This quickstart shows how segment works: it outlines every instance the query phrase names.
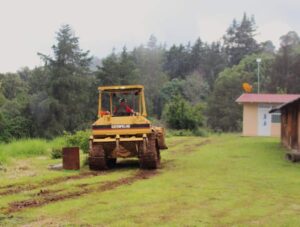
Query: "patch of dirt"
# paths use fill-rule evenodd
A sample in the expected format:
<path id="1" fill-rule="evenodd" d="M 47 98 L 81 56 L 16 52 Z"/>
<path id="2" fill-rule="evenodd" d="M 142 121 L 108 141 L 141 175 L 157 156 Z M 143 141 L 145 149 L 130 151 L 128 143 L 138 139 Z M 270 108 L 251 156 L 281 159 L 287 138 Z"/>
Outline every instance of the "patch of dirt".
<path id="1" fill-rule="evenodd" d="M 162 160 L 160 164 L 159 169 L 164 169 L 169 168 L 167 169 L 172 169 L 176 167 L 175 161 L 174 159 L 170 159 L 168 160 Z"/>
<path id="2" fill-rule="evenodd" d="M 9 189 L 0 192 L 0 194 L 1 196 L 14 194 L 24 191 L 35 189 L 37 187 L 34 185 L 25 185 L 15 186 L 17 187 L 10 185 L 6 187 Z"/>
<path id="3" fill-rule="evenodd" d="M 90 184 L 85 183 L 76 185 L 78 187 L 86 187 L 92 185 Z"/>
<path id="4" fill-rule="evenodd" d="M 25 171 L 25 170 L 29 170 L 30 168 L 27 166 L 22 166 L 18 167 L 18 170 Z"/>
<path id="5" fill-rule="evenodd" d="M 63 164 L 61 163 L 57 163 L 59 164 L 55 164 L 49 165 L 48 169 L 51 170 L 62 170 L 63 168 Z"/>
<path id="6" fill-rule="evenodd" d="M 52 193 L 41 195 L 42 194 L 38 195 L 42 197 L 38 198 L 36 198 L 20 201 L 18 201 L 10 203 L 8 209 L 5 210 L 5 213 L 13 213 L 24 209 L 25 208 L 33 207 L 37 207 L 53 202 L 67 199 L 77 197 L 86 193 L 86 191 L 74 191 L 76 192 L 71 192 L 63 194 L 52 194 Z"/>
<path id="7" fill-rule="evenodd" d="M 185 148 L 184 152 L 191 152 L 198 148 L 199 147 L 206 145 L 212 142 L 210 141 L 212 140 L 208 139 L 203 141 L 202 141 L 198 143 L 190 145 L 184 145 L 184 150 Z"/>
<path id="8" fill-rule="evenodd" d="M 147 171 L 143 170 L 136 173 L 135 175 L 119 179 L 119 180 L 105 182 L 98 187 L 94 188 L 85 188 L 82 190 L 58 194 L 54 191 L 44 189 L 39 192 L 34 198 L 20 201 L 13 202 L 9 204 L 9 207 L 2 209 L 2 212 L 7 214 L 17 212 L 26 208 L 39 207 L 53 202 L 67 200 L 65 199 L 70 199 L 78 197 L 87 194 L 95 192 L 103 192 L 114 189 L 123 185 L 129 185 L 139 180 L 149 179 L 150 178 L 157 174 L 157 171 Z"/>
<path id="9" fill-rule="evenodd" d="M 180 139 L 180 140 L 169 142 L 168 143 L 168 147 L 171 148 L 176 145 L 179 144 L 184 143 L 188 141 L 187 139 Z"/>
<path id="10" fill-rule="evenodd" d="M 0 161 L 0 171 L 7 172 L 7 170 L 1 163 Z"/>
<path id="11" fill-rule="evenodd" d="M 46 195 L 55 193 L 64 191 L 64 189 L 51 190 L 47 189 L 40 189 L 40 191 L 34 195 L 41 196 L 45 196 Z"/>
<path id="12" fill-rule="evenodd" d="M 31 161 L 27 159 L 22 159 L 18 160 L 13 160 L 11 167 L 7 167 L 5 176 L 10 179 L 14 179 L 26 176 L 34 176 L 37 174 L 37 170 L 34 168 L 33 167 Z"/>
<path id="13" fill-rule="evenodd" d="M 34 226 L 38 227 L 43 226 L 51 227 L 64 226 L 63 224 L 62 226 L 62 221 L 60 220 L 58 221 L 57 219 L 53 220 L 55 219 L 51 219 L 49 218 L 45 219 L 42 217 L 37 220 L 35 220 L 35 221 L 28 224 L 22 225 L 22 227 L 36 227 Z"/>

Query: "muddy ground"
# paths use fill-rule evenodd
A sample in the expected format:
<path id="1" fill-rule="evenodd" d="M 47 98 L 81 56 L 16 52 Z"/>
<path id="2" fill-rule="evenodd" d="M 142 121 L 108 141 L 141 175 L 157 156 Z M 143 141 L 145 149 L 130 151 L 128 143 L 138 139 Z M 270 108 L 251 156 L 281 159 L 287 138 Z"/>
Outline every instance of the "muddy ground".
<path id="1" fill-rule="evenodd" d="M 21 218 L 19 223 L 27 223 L 27 218 L 23 219 L 23 211 L 31 213 L 30 209 L 42 207 L 62 201 L 66 201 L 79 198 L 94 193 L 101 196 L 103 192 L 111 191 L 125 185 L 130 185 L 140 181 L 146 181 L 160 175 L 161 177 L 166 170 L 170 170 L 174 168 L 174 160 L 170 159 L 163 159 L 159 170 L 140 170 L 138 160 L 125 160 L 118 162 L 116 168 L 106 171 L 90 171 L 86 166 L 78 172 L 62 172 L 65 170 L 46 170 L 46 165 L 44 171 L 56 172 L 61 174 L 45 179 L 40 178 L 36 179 L 38 172 L 35 172 L 34 176 L 26 176 L 29 180 L 23 181 L 19 181 L 15 179 L 4 184 L 0 185 L 0 198 L 4 198 L 0 204 L 0 223 L 10 223 L 15 221 L 19 224 L 18 218 Z M 209 138 L 201 141 L 195 141 L 191 144 L 182 143 L 182 148 L 174 151 L 174 153 L 183 152 L 188 153 L 192 151 L 197 147 L 210 143 Z M 29 170 L 36 167 L 28 165 Z M 170 143 L 169 147 L 173 147 L 175 145 Z M 34 220 L 40 220 L 37 216 Z M 42 221 L 46 218 L 41 217 Z M 31 217 L 28 221 L 31 222 Z"/>
<path id="2" fill-rule="evenodd" d="M 47 189 L 47 186 L 58 185 L 66 182 L 67 181 L 74 181 L 79 180 L 85 178 L 89 178 L 108 174 L 113 171 L 117 171 L 118 167 L 110 171 L 102 171 L 96 172 L 92 171 L 80 173 L 77 175 L 63 177 L 59 177 L 52 179 L 43 181 L 38 183 L 28 184 L 12 184 L 0 187 L 0 196 L 7 196 L 11 195 L 25 192 L 30 195 L 30 199 L 15 201 L 8 204 L 8 206 L 0 208 L 0 213 L 7 215 L 20 211 L 27 208 L 44 206 L 44 205 L 55 202 L 74 198 L 95 192 L 100 193 L 106 191 L 112 190 L 120 186 L 124 185 L 128 185 L 140 180 L 148 179 L 156 175 L 159 172 L 155 170 L 137 170 L 137 172 L 130 176 L 126 177 L 113 181 L 107 181 L 100 184 L 95 183 L 83 184 L 78 184 L 76 189 L 70 191 L 66 188 L 55 190 Z M 30 192 L 34 190 L 36 192 Z M 123 168 L 121 166 L 118 168 Z"/>

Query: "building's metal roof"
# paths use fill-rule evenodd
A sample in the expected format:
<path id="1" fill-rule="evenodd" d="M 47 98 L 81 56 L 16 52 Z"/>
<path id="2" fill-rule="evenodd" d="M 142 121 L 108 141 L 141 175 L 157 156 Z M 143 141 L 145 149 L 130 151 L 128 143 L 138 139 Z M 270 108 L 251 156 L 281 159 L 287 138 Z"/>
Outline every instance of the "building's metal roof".
<path id="1" fill-rule="evenodd" d="M 300 97 L 299 97 L 297 98 L 296 98 L 286 103 L 284 103 L 276 107 L 271 109 L 269 112 L 269 113 L 273 113 L 280 110 L 285 107 L 300 100 Z"/>
<path id="2" fill-rule="evenodd" d="M 241 103 L 272 103 L 283 104 L 294 100 L 298 98 L 300 98 L 300 94 L 259 94 L 247 93 L 243 93 L 236 101 L 236 102 Z"/>

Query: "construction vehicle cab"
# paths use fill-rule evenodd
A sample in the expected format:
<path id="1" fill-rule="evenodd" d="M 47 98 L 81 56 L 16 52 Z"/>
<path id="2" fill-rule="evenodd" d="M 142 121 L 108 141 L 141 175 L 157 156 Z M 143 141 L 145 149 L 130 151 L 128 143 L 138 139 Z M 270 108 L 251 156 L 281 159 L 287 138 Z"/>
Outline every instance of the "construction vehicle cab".
<path id="1" fill-rule="evenodd" d="M 144 87 L 141 85 L 128 85 L 126 86 L 111 86 L 99 87 L 98 120 L 92 124 L 92 134 L 90 138 L 89 164 L 90 169 L 103 170 L 114 166 L 118 158 L 125 158 L 136 157 L 140 160 L 140 168 L 155 169 L 158 167 L 160 160 L 160 150 L 167 148 L 164 137 L 164 129 L 160 127 L 153 127 L 147 117 L 144 92 Z"/>

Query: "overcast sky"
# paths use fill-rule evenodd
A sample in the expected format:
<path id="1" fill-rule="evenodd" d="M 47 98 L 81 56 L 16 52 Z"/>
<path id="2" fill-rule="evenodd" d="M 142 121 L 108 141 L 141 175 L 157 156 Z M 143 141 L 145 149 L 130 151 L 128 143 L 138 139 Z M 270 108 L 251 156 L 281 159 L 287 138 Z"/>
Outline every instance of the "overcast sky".
<path id="1" fill-rule="evenodd" d="M 83 50 L 90 50 L 92 55 L 102 58 L 109 54 L 114 47 L 118 51 L 125 45 L 130 49 L 135 46 L 146 43 L 151 34 L 155 35 L 160 43 L 165 43 L 169 46 L 174 43 L 181 43 L 194 42 L 197 37 L 208 42 L 216 41 L 220 39 L 234 18 L 241 19 L 244 12 L 255 17 L 258 28 L 258 41 L 272 40 L 274 44 L 278 46 L 280 36 L 293 29 L 300 35 L 300 0 L 229 0 L 223 1 L 217 0 L 89 0 L 0 0 L 0 72 L 13 72 L 25 66 L 33 67 L 42 63 L 36 53 L 51 54 L 51 47 L 55 42 L 55 33 L 62 24 L 70 24 L 75 31 L 76 36 L 80 37 L 80 45 Z"/>

